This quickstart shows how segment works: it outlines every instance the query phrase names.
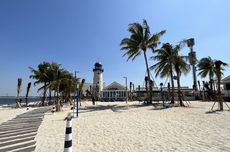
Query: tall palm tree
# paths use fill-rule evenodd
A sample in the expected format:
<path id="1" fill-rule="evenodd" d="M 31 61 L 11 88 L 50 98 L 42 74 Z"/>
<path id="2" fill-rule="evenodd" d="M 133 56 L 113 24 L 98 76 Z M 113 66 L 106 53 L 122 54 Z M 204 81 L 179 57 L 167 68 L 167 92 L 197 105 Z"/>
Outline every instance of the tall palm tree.
<path id="1" fill-rule="evenodd" d="M 147 96 L 145 100 L 147 100 L 148 96 L 148 77 L 146 75 L 144 81 L 145 79 L 145 87 L 147 94 Z"/>
<path id="2" fill-rule="evenodd" d="M 221 93 L 220 84 L 221 78 L 223 74 L 223 72 L 221 72 L 225 69 L 222 67 L 227 66 L 228 66 L 228 64 L 223 62 L 224 61 L 218 60 L 217 59 L 214 63 L 214 69 L 217 80 L 217 84 L 218 88 L 217 87 L 218 97 L 220 110 L 223 110 L 223 99 L 221 97 Z"/>
<path id="3" fill-rule="evenodd" d="M 177 80 L 178 94 L 178 98 L 180 105 L 180 106 L 184 106 L 183 102 L 182 101 L 182 95 L 180 87 L 181 87 L 180 82 L 181 73 L 182 74 L 187 74 L 189 72 L 190 68 L 188 64 L 186 63 L 185 58 L 186 57 L 182 56 L 179 55 L 175 57 L 174 67 L 177 74 Z"/>
<path id="4" fill-rule="evenodd" d="M 159 41 L 160 37 L 167 31 L 162 31 L 158 33 L 151 35 L 149 25 L 148 26 L 146 19 L 145 21 L 144 19 L 142 24 L 139 23 L 135 23 L 129 24 L 128 30 L 131 34 L 129 38 L 125 38 L 121 41 L 120 45 L 123 47 L 120 49 L 126 51 L 124 55 L 123 56 L 127 55 L 128 57 L 127 61 L 128 60 L 130 59 L 135 60 L 135 58 L 143 53 L 147 72 L 147 75 L 150 92 L 148 93 L 147 91 L 148 99 L 148 103 L 151 103 L 152 101 L 152 85 L 150 85 L 150 79 L 151 81 L 150 75 L 147 57 L 147 53 L 146 55 L 148 49 L 154 50 L 157 46 L 159 43 Z"/>
<path id="5" fill-rule="evenodd" d="M 156 77 L 160 76 L 161 78 L 168 77 L 170 76 L 171 80 L 172 87 L 171 102 L 172 103 L 174 103 L 174 97 L 175 91 L 174 87 L 173 72 L 173 66 L 175 61 L 175 57 L 177 57 L 179 46 L 175 46 L 175 47 L 169 43 L 164 43 L 161 48 L 156 50 L 157 55 L 150 57 L 151 60 L 155 60 L 158 62 L 149 68 L 151 69 L 149 70 L 155 70 L 155 75 Z"/>
<path id="6" fill-rule="evenodd" d="M 196 69 L 197 58 L 196 57 L 196 53 L 197 52 L 193 51 L 193 46 L 195 45 L 195 41 L 194 38 L 189 38 L 191 39 L 186 39 L 181 42 L 183 44 L 187 44 L 187 45 L 190 49 L 190 53 L 188 54 L 189 58 L 190 65 L 192 66 L 193 80 L 193 85 L 196 92 L 198 90 L 197 85 Z"/>

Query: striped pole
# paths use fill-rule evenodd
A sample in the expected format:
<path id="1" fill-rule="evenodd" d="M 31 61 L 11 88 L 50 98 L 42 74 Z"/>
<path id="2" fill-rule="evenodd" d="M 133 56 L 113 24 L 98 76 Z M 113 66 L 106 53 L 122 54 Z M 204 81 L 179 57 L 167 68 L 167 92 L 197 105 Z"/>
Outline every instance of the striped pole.
<path id="1" fill-rule="evenodd" d="M 70 115 L 68 115 L 66 119 L 67 120 L 66 125 L 65 142 L 64 145 L 64 152 L 72 152 L 72 116 Z"/>

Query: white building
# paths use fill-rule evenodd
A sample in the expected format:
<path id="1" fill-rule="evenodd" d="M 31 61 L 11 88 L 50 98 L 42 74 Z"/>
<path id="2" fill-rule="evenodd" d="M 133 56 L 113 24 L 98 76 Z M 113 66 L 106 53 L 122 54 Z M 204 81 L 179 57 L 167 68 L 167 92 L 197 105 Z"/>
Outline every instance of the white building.
<path id="1" fill-rule="evenodd" d="M 102 67 L 102 64 L 98 62 L 96 63 L 95 63 L 93 71 L 94 72 L 93 83 L 92 93 L 95 98 L 97 99 L 99 96 L 100 91 L 104 90 L 103 89 L 103 71 L 104 71 Z"/>
<path id="2" fill-rule="evenodd" d="M 93 81 L 93 85 L 94 87 L 98 87 L 99 91 L 102 91 L 103 89 L 103 71 L 104 71 L 102 67 L 102 64 L 98 62 L 96 63 L 95 63 L 93 71 L 94 73 Z"/>
<path id="3" fill-rule="evenodd" d="M 100 100 L 103 101 L 125 101 L 128 97 L 128 93 L 125 86 L 122 85 L 116 82 L 114 82 L 112 83 L 103 89 L 100 93 Z"/>
<path id="4" fill-rule="evenodd" d="M 222 90 L 222 94 L 223 92 L 224 96 L 228 96 L 229 98 L 230 94 L 230 76 L 229 76 L 225 77 L 225 78 L 221 80 L 221 82 L 223 85 L 224 90 Z"/>

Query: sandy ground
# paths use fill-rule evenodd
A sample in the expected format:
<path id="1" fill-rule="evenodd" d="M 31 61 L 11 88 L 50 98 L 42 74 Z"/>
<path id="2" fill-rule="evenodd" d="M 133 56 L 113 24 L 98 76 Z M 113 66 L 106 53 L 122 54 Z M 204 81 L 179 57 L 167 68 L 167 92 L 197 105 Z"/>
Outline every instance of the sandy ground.
<path id="1" fill-rule="evenodd" d="M 97 103 L 97 106 L 92 106 L 89 102 L 82 105 L 79 118 L 75 118 L 72 120 L 73 126 L 73 152 L 109 152 L 113 151 L 118 152 L 139 152 L 162 151 L 197 152 L 217 152 L 230 151 L 230 111 L 219 112 L 210 114 L 204 113 L 211 109 L 212 103 L 194 102 L 187 108 L 176 107 L 172 108 L 157 110 L 152 106 L 144 106 L 136 102 L 125 104 L 124 102 L 106 103 Z M 49 151 L 56 152 L 62 152 L 64 148 L 65 127 L 66 123 L 64 119 L 69 111 L 70 113 L 69 107 L 65 107 L 63 112 L 55 113 L 56 114 L 47 113 L 39 129 L 36 139 L 37 143 L 36 152 L 45 152 Z"/>
<path id="2" fill-rule="evenodd" d="M 8 120 L 12 119 L 18 115 L 23 113 L 27 112 L 26 108 L 22 108 L 18 109 L 14 108 L 7 107 L 9 108 L 5 107 L 1 107 L 0 105 L 0 124 L 7 121 Z M 31 111 L 33 108 L 30 108 Z"/>

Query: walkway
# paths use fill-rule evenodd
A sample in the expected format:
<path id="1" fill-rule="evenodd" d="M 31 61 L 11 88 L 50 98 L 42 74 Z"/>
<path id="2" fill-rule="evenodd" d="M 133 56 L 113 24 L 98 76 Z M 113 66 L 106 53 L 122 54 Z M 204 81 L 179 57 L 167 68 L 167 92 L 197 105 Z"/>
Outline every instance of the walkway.
<path id="1" fill-rule="evenodd" d="M 0 152 L 9 152 L 7 151 L 16 152 L 31 152 L 35 150 L 35 147 L 36 141 L 34 140 L 37 133 L 37 131 L 43 119 L 44 115 L 44 113 L 48 111 L 51 108 L 46 107 L 44 108 L 39 108 L 22 114 L 17 116 L 11 120 L 8 121 L 1 124 L 0 125 Z"/>

